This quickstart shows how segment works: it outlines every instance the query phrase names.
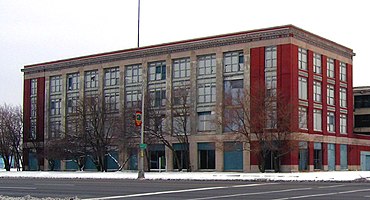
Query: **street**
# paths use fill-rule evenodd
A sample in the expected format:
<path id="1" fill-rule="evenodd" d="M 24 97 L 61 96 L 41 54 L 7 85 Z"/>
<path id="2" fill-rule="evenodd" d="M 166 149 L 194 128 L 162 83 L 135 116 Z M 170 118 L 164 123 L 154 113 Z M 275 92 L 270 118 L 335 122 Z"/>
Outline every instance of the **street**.
<path id="1" fill-rule="evenodd" d="M 370 183 L 323 182 L 257 182 L 235 181 L 190 181 L 168 180 L 119 180 L 97 179 L 40 179 L 18 178 L 2 178 L 0 181 L 0 194 L 4 196 L 17 197 L 29 196 L 43 198 L 48 197 L 57 198 L 76 197 L 80 199 L 131 199 L 135 200 L 146 199 L 154 199 L 158 200 L 169 199 L 192 200 L 223 199 L 265 199 L 274 200 L 297 199 L 341 199 L 345 200 L 352 199 L 370 199 Z"/>

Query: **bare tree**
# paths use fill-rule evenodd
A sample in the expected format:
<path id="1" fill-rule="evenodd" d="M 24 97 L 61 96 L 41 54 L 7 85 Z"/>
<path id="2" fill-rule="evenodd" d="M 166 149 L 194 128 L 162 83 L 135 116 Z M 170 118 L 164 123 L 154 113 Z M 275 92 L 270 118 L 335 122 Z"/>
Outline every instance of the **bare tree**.
<path id="1" fill-rule="evenodd" d="M 282 94 L 270 93 L 264 90 L 257 90 L 253 94 L 242 91 L 235 92 L 231 91 L 225 91 L 224 100 L 224 105 L 223 109 L 217 111 L 219 115 L 224 116 L 217 121 L 224 127 L 224 131 L 235 133 L 238 140 L 251 144 L 249 149 L 258 159 L 260 172 L 265 172 L 266 168 L 266 162 L 269 158 L 273 159 L 272 167 L 273 167 L 275 171 L 280 171 L 280 167 L 281 157 L 292 151 L 296 148 L 293 135 L 291 129 L 292 109 L 290 105 L 286 103 L 287 101 L 286 97 Z"/>
<path id="2" fill-rule="evenodd" d="M 22 153 L 21 144 L 23 132 L 23 114 L 21 106 L 10 106 L 5 104 L 0 107 L 0 154 L 3 158 L 6 170 L 9 171 L 14 158 L 14 164 L 18 171 L 22 168 L 23 165 L 22 160 L 21 151 Z"/>

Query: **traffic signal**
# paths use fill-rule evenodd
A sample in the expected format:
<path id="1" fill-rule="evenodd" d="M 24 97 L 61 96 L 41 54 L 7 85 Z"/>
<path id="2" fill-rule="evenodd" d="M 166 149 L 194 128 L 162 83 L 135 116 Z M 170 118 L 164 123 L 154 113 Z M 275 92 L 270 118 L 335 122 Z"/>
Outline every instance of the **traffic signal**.
<path id="1" fill-rule="evenodd" d="M 140 111 L 136 111 L 135 116 L 135 125 L 137 126 L 141 126 L 142 122 L 142 112 Z"/>

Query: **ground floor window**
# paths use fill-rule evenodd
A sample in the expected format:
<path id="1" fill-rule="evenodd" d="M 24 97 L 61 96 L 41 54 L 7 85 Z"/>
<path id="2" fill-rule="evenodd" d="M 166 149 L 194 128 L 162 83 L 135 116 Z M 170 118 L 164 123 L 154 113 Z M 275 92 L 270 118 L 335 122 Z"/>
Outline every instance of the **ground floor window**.
<path id="1" fill-rule="evenodd" d="M 347 150 L 347 145 L 343 144 L 341 144 L 340 147 L 340 166 L 341 170 L 347 170 L 348 168 Z"/>
<path id="2" fill-rule="evenodd" d="M 215 144 L 213 143 L 198 143 L 198 163 L 199 169 L 215 169 Z"/>
<path id="3" fill-rule="evenodd" d="M 299 160 L 299 171 L 307 171 L 308 169 L 308 143 L 306 142 L 299 142 L 299 152 L 298 156 Z"/>
<path id="4" fill-rule="evenodd" d="M 330 171 L 334 171 L 335 169 L 335 165 L 336 161 L 335 156 L 335 144 L 328 144 L 328 170 Z"/>
<path id="5" fill-rule="evenodd" d="M 165 169 L 165 146 L 162 144 L 152 144 L 154 145 L 149 145 L 149 165 L 150 169 Z"/>
<path id="6" fill-rule="evenodd" d="M 314 145 L 314 169 L 317 170 L 321 170 L 322 168 L 322 155 L 323 153 L 322 148 L 322 144 L 317 142 L 315 142 Z"/>
<path id="7" fill-rule="evenodd" d="M 227 171 L 242 171 L 243 169 L 243 143 L 241 142 L 224 142 L 224 170 Z"/>
<path id="8" fill-rule="evenodd" d="M 174 169 L 179 169 L 178 163 L 177 160 L 178 159 L 182 170 L 183 169 L 188 169 L 189 167 L 189 149 L 188 144 L 180 143 L 178 144 L 174 144 L 174 146 L 173 146 L 175 150 L 176 156 L 174 156 L 174 162 L 173 160 L 174 165 Z"/>

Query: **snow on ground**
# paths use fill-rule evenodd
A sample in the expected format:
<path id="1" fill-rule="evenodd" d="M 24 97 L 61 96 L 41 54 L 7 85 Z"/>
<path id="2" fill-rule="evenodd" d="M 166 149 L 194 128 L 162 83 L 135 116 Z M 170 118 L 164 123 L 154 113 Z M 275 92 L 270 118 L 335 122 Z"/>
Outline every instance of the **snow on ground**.
<path id="1" fill-rule="evenodd" d="M 169 180 L 234 180 L 257 181 L 370 181 L 370 171 L 332 171 L 328 172 L 311 172 L 289 173 L 249 173 L 227 172 L 145 172 L 145 179 L 152 180 L 158 179 Z M 137 179 L 138 173 L 134 171 L 104 172 L 69 172 L 59 171 L 61 172 L 53 171 L 13 171 L 7 172 L 2 170 L 0 173 L 0 178 L 16 177 L 27 178 L 59 178 L 82 179 Z"/>

